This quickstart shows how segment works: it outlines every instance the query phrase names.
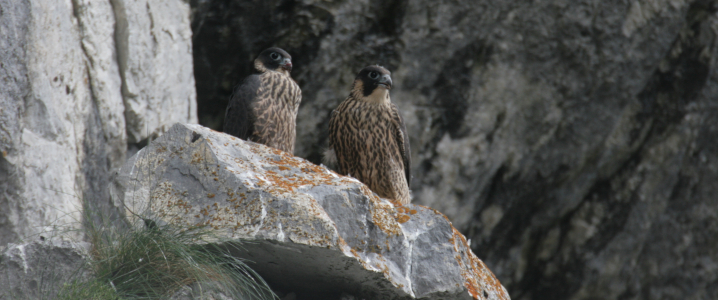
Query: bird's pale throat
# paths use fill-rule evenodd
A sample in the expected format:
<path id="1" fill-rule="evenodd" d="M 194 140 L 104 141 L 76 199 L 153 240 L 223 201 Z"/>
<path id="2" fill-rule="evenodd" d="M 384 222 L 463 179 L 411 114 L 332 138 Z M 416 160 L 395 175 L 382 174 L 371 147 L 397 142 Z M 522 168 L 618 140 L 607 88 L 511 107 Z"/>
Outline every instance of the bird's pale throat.
<path id="1" fill-rule="evenodd" d="M 390 102 L 390 97 L 389 90 L 386 88 L 381 86 L 377 86 L 370 95 L 364 97 L 363 90 L 363 83 L 359 80 L 357 80 L 353 90 L 355 98 L 359 99 L 366 102 L 374 104 L 383 104 L 388 105 Z"/>

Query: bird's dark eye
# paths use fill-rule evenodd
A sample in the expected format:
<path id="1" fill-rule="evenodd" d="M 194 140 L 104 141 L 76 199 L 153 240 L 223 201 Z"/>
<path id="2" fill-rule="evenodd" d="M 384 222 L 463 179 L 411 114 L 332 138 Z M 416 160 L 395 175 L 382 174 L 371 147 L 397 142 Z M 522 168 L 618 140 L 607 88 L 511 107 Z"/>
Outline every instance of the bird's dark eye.
<path id="1" fill-rule="evenodd" d="M 270 57 L 274 60 L 278 60 L 280 59 L 280 55 L 278 53 L 274 52 L 273 51 L 270 55 Z"/>
<path id="2" fill-rule="evenodd" d="M 379 76 L 380 75 L 376 72 L 373 71 L 369 73 L 369 77 L 372 79 L 377 79 Z"/>

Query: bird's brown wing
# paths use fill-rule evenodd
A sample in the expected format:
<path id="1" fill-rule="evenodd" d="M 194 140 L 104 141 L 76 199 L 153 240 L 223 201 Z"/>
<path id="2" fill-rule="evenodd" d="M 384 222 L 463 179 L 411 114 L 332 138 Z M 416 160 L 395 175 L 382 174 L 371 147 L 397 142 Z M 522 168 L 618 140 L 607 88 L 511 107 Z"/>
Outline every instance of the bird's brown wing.
<path id="1" fill-rule="evenodd" d="M 396 106 L 392 102 L 391 106 L 392 112 L 392 116 L 396 125 L 395 131 L 395 135 L 401 154 L 404 166 L 407 184 L 410 189 L 411 186 L 411 172 L 410 168 L 411 162 L 411 155 L 409 139 L 407 133 L 405 124 Z"/>
<path id="2" fill-rule="evenodd" d="M 223 130 L 226 133 L 240 138 L 246 140 L 251 136 L 254 131 L 254 123 L 256 119 L 256 115 L 251 108 L 253 103 L 258 101 L 258 93 L 261 83 L 259 75 L 255 74 L 248 77 L 239 85 L 235 88 L 227 106 Z"/>

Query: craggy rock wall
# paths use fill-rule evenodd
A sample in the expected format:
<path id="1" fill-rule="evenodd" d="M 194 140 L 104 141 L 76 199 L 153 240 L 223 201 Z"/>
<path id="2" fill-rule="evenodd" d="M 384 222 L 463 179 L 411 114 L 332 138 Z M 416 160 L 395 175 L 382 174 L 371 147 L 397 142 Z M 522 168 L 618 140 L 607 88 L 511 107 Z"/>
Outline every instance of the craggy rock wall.
<path id="1" fill-rule="evenodd" d="M 176 122 L 196 122 L 196 95 L 193 75 L 189 5 L 181 0 L 143 1 L 113 0 L 0 0 L 0 154 L 0 246 L 50 230 L 55 227 L 76 226 L 82 218 L 80 210 L 85 199 L 92 203 L 107 201 L 110 175 L 124 163 L 129 143 L 143 143 L 150 137 L 156 136 Z"/>
<path id="2" fill-rule="evenodd" d="M 393 71 L 392 97 L 403 113 L 412 142 L 414 201 L 443 211 L 471 240 L 473 249 L 496 274 L 514 299 L 718 299 L 718 143 L 718 3 L 704 0 L 565 1 L 254 1 L 192 0 L 192 23 L 200 123 L 220 130 L 225 106 L 233 86 L 248 74 L 252 57 L 270 44 L 285 48 L 295 58 L 293 75 L 304 91 L 298 119 L 297 155 L 319 163 L 329 114 L 346 96 L 356 72 L 365 65 L 379 63 Z"/>

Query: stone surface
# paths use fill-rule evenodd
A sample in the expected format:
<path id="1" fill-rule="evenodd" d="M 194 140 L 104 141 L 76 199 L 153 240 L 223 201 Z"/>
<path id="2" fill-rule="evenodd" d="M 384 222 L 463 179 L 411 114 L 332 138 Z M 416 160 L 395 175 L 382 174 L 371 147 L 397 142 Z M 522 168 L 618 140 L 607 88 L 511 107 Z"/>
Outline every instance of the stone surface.
<path id="1" fill-rule="evenodd" d="M 250 59 L 268 45 L 280 46 L 294 56 L 293 76 L 303 89 L 304 98 L 298 114 L 296 155 L 319 163 L 329 114 L 347 95 L 353 77 L 365 65 L 379 63 L 392 70 L 392 97 L 402 112 L 411 139 L 414 203 L 426 205 L 445 213 L 472 242 L 472 246 L 516 299 L 718 299 L 718 201 L 716 187 L 718 168 L 718 20 L 716 0 L 549 1 L 311 1 L 225 1 L 193 0 L 194 50 L 200 123 L 217 128 L 232 87 L 248 74 Z"/>
<path id="2" fill-rule="evenodd" d="M 249 239 L 235 255 L 254 261 L 250 266 L 275 288 L 338 296 L 345 292 L 367 299 L 509 299 L 508 294 L 491 272 L 471 251 L 466 240 L 451 224 L 447 218 L 436 210 L 417 205 L 398 206 L 378 197 L 356 179 L 337 175 L 324 168 L 278 150 L 242 140 L 196 125 L 178 124 L 127 161 L 114 183 L 113 196 L 127 206 L 126 216 L 140 227 L 145 225 L 137 216 L 186 227 L 207 226 L 217 238 Z"/>
<path id="3" fill-rule="evenodd" d="M 124 100 L 128 142 L 137 143 L 149 138 L 156 137 L 178 121 L 196 123 L 196 98 L 195 83 L 193 74 L 192 37 L 189 21 L 189 6 L 186 1 L 176 0 L 151 1 L 147 0 L 109 0 L 114 8 L 116 23 L 114 36 L 119 49 L 118 56 L 119 67 L 122 77 L 122 95 Z"/>
<path id="4" fill-rule="evenodd" d="M 86 262 L 86 254 L 89 244 L 81 243 L 73 243 L 65 240 L 53 239 L 35 241 L 24 244 L 10 244 L 1 248 L 0 265 L 0 299 L 53 299 L 64 283 L 74 280 L 82 280 L 89 275 Z"/>
<path id="5" fill-rule="evenodd" d="M 127 141 L 126 134 L 125 109 L 122 94 L 117 92 L 121 90 L 122 82 L 117 61 L 117 49 L 113 34 L 115 26 L 115 20 L 112 6 L 109 1 L 73 0 L 75 17 L 79 23 L 81 48 L 85 55 L 92 96 L 95 101 L 96 111 L 108 149 L 110 168 L 115 169 L 120 167 L 124 161 Z"/>
<path id="6" fill-rule="evenodd" d="M 0 89 L 11 92 L 3 96 L 3 122 L 0 126 L 11 138 L 1 140 L 3 150 L 2 195 L 0 221 L 0 245 L 52 229 L 56 226 L 66 226 L 81 219 L 80 209 L 83 190 L 78 188 L 88 174 L 84 172 L 82 163 L 86 156 L 107 151 L 104 145 L 88 150 L 84 146 L 102 142 L 92 140 L 102 128 L 98 125 L 89 81 L 85 55 L 81 46 L 79 30 L 73 12 L 73 4 L 69 1 L 7 1 L 0 4 L 3 10 L 12 10 L 0 16 L 3 29 L 2 36 L 12 37 L 3 46 L 2 56 L 11 56 L 11 59 L 0 58 L 3 63 L 3 81 L 10 83 L 9 90 L 4 83 Z"/>
<path id="7" fill-rule="evenodd" d="M 188 4 L 180 0 L 153 1 L 151 7 L 145 2 L 128 1 L 52 0 L 0 0 L 0 126 L 0 246 L 49 231 L 72 228 L 80 224 L 83 199 L 96 206 L 105 206 L 109 196 L 107 189 L 111 175 L 125 162 L 128 140 L 134 143 L 151 135 L 155 136 L 170 124 L 177 122 L 195 122 L 195 95 L 192 71 Z M 117 42 L 120 23 L 131 31 L 131 36 Z M 127 11 L 132 12 L 132 19 L 123 18 L 117 21 L 116 15 L 123 17 Z M 132 83 L 123 95 L 123 90 L 127 77 Z M 134 92 L 142 93 L 143 97 L 131 98 Z M 143 38 L 151 42 L 136 42 Z"/>

